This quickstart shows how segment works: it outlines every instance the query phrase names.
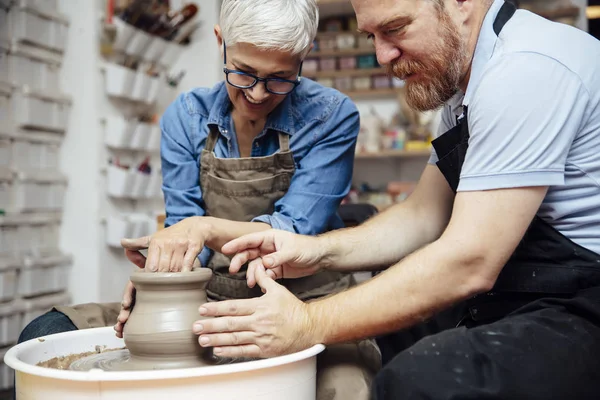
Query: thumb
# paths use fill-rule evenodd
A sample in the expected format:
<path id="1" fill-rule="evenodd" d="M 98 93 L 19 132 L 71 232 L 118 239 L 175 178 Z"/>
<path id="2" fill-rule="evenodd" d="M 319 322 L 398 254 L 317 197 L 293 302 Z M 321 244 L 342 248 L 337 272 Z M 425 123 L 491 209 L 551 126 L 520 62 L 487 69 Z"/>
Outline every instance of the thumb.
<path id="1" fill-rule="evenodd" d="M 293 260 L 295 256 L 291 251 L 281 250 L 269 254 L 262 257 L 263 264 L 266 268 L 271 269 L 276 267 L 281 266 Z"/>
<path id="2" fill-rule="evenodd" d="M 121 246 L 125 248 L 125 249 L 134 250 L 139 250 L 146 249 L 150 246 L 151 236 L 145 236 L 140 238 L 135 239 L 129 238 L 125 238 L 121 240 Z"/>
<path id="3" fill-rule="evenodd" d="M 267 293 L 268 291 L 275 290 L 279 285 L 271 277 L 267 275 L 265 268 L 261 265 L 257 265 L 254 272 L 255 276 L 256 283 L 262 288 L 264 293 Z"/>

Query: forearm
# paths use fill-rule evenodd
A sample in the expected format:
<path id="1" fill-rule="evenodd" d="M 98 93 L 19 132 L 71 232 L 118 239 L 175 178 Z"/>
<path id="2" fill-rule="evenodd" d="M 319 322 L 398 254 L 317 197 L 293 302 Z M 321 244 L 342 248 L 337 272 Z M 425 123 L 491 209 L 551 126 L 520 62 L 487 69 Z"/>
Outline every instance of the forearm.
<path id="1" fill-rule="evenodd" d="M 438 238 L 441 234 L 447 223 L 449 217 L 433 210 L 422 207 L 415 201 L 409 199 L 390 208 L 357 227 L 330 232 L 320 237 L 323 249 L 323 256 L 325 268 L 340 271 L 362 271 L 383 269 L 397 262 L 411 253 Z"/>
<path id="2" fill-rule="evenodd" d="M 462 254 L 453 254 L 452 246 L 438 241 L 418 251 L 374 278 L 347 291 L 308 304 L 310 319 L 314 328 L 314 342 L 328 344 L 349 341 L 361 338 L 372 337 L 409 327 L 426 319 L 457 302 L 489 289 L 493 283 L 489 276 L 480 272 L 486 269 L 487 260 Z"/>
<path id="3" fill-rule="evenodd" d="M 218 218 L 210 217 L 202 217 L 198 224 L 203 224 L 203 228 L 206 232 L 205 246 L 220 252 L 223 245 L 232 240 L 247 234 L 268 230 L 272 227 L 266 223 L 258 222 L 241 222 Z"/>

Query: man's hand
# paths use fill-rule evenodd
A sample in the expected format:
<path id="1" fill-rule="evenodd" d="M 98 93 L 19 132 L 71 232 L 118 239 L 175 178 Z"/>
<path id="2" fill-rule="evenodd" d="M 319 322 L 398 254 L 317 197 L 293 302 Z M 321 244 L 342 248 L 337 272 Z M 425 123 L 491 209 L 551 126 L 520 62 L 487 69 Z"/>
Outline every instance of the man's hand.
<path id="1" fill-rule="evenodd" d="M 150 236 L 134 239 L 122 239 L 121 244 L 125 249 L 126 254 L 130 261 L 141 268 L 145 268 L 150 271 L 168 272 L 191 271 L 210 233 L 210 226 L 204 223 L 203 217 L 191 217 L 183 220 Z M 146 258 L 139 252 L 144 249 L 148 249 L 148 254 Z"/>
<path id="2" fill-rule="evenodd" d="M 275 279 L 286 278 L 298 278 L 314 274 L 320 269 L 324 256 L 323 246 L 319 238 L 295 234 L 285 231 L 272 229 L 265 231 L 246 235 L 227 243 L 221 248 L 224 254 L 235 254 L 231 261 L 229 269 L 229 273 L 237 273 L 246 262 L 251 261 L 248 266 L 247 279 L 248 287 L 254 287 L 256 283 L 255 277 L 259 270 L 266 269 L 268 276 Z"/>
<path id="3" fill-rule="evenodd" d="M 193 326 L 193 332 L 199 335 L 199 344 L 204 347 L 212 347 L 215 355 L 223 357 L 272 357 L 304 350 L 319 342 L 316 330 L 309 315 L 307 305 L 298 299 L 286 289 L 271 279 L 263 268 L 258 267 L 254 269 L 256 281 L 266 294 L 259 298 L 206 303 L 200 307 L 200 315 L 218 317 L 196 321 Z"/>

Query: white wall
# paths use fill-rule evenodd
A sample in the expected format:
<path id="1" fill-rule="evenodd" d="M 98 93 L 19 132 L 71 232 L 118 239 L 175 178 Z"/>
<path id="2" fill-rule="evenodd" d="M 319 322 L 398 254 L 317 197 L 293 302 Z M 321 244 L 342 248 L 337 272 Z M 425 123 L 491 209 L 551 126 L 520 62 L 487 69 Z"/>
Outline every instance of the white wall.
<path id="1" fill-rule="evenodd" d="M 103 118 L 127 113 L 126 105 L 113 102 L 105 95 L 104 86 L 103 60 L 99 52 L 99 46 L 104 0 L 60 0 L 60 11 L 70 19 L 67 47 L 61 77 L 63 90 L 72 97 L 73 103 L 69 126 L 61 152 L 61 168 L 70 180 L 66 195 L 60 243 L 63 250 L 73 255 L 74 259 L 69 288 L 73 303 L 108 301 L 120 301 L 123 289 L 133 267 L 124 256 L 122 250 L 109 248 L 105 243 L 104 219 L 108 216 L 123 212 L 162 209 L 161 202 L 149 203 L 109 199 L 105 193 L 106 179 L 104 170 L 109 154 L 103 143 L 104 131 Z M 181 92 L 197 86 L 213 86 L 220 78 L 219 52 L 212 32 L 218 16 L 219 0 L 199 0 L 201 27 L 194 35 L 193 43 L 183 54 L 172 70 L 175 74 L 181 69 L 186 69 L 186 75 L 180 85 Z M 184 2 L 171 0 L 171 6 L 178 9 Z"/>

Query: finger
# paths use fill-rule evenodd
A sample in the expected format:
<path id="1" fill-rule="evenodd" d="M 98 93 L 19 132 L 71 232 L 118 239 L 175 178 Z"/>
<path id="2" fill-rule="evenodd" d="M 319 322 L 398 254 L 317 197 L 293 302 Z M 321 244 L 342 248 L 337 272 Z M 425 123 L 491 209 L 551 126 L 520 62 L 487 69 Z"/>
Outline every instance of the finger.
<path id="1" fill-rule="evenodd" d="M 229 242 L 222 246 L 221 251 L 224 254 L 231 254 L 238 253 L 244 250 L 255 248 L 259 248 L 270 236 L 269 231 L 265 231 L 261 232 L 258 232 L 242 236 Z"/>
<path id="2" fill-rule="evenodd" d="M 262 353 L 260 347 L 254 344 L 250 344 L 246 345 L 236 346 L 231 346 L 217 347 L 213 348 L 213 353 L 217 356 L 221 357 L 234 358 L 253 358 L 262 357 Z"/>
<path id="3" fill-rule="evenodd" d="M 121 246 L 127 249 L 132 250 L 139 250 L 146 249 L 149 247 L 151 240 L 151 236 L 145 236 L 140 238 L 125 238 L 121 239 Z"/>
<path id="4" fill-rule="evenodd" d="M 259 267 L 264 269 L 264 266 L 262 266 L 262 261 L 259 257 L 249 263 L 247 273 L 246 275 L 248 287 L 253 288 L 256 284 L 255 274 L 255 270 L 258 266 Z"/>
<path id="5" fill-rule="evenodd" d="M 124 325 L 127 321 L 130 315 L 131 311 L 129 310 L 122 309 L 119 314 L 117 318 L 117 322 L 122 324 Z"/>
<path id="6" fill-rule="evenodd" d="M 260 257 L 260 249 L 248 249 L 236 254 L 232 259 L 230 263 L 229 270 L 230 273 L 237 273 L 245 263 L 256 258 Z"/>
<path id="7" fill-rule="evenodd" d="M 160 250 L 160 255 L 158 263 L 158 272 L 169 272 L 171 260 L 172 258 L 172 249 L 170 248 L 165 248 L 163 245 L 162 248 L 159 244 Z"/>
<path id="8" fill-rule="evenodd" d="M 151 241 L 150 245 L 148 249 L 146 264 L 146 270 L 153 271 L 157 271 L 158 267 L 159 260 L 161 253 L 161 248 L 157 245 L 155 241 Z"/>
<path id="9" fill-rule="evenodd" d="M 199 309 L 200 316 L 244 316 L 253 314 L 256 308 L 256 299 L 245 299 L 243 300 L 231 300 L 216 302 L 211 302 L 203 304 Z M 203 320 L 197 322 L 201 324 Z"/>
<path id="10" fill-rule="evenodd" d="M 130 281 L 129 281 L 126 286 L 125 290 L 124 291 L 123 299 L 121 305 L 123 309 L 129 309 L 131 306 L 133 302 L 135 293 L 135 288 L 132 282 Z"/>
<path id="11" fill-rule="evenodd" d="M 133 264 L 142 269 L 144 269 L 146 261 L 146 257 L 137 250 L 133 250 L 125 249 L 125 254 L 126 256 Z"/>
<path id="12" fill-rule="evenodd" d="M 249 331 L 256 318 L 252 316 L 226 316 L 218 318 L 211 318 L 198 321 L 193 325 L 192 329 L 195 334 L 206 334 L 217 333 L 232 332 Z"/>
<path id="13" fill-rule="evenodd" d="M 206 335 L 201 335 L 198 340 L 200 345 L 203 347 L 228 346 L 235 345 L 251 344 L 255 343 L 256 339 L 256 333 L 248 331 L 244 331 L 242 332 L 236 332 L 216 334 Z"/>
<path id="14" fill-rule="evenodd" d="M 269 278 L 276 280 L 274 279 L 282 278 L 282 275 L 278 277 L 276 270 L 277 271 L 281 271 L 281 268 L 277 267 L 279 268 L 271 269 L 267 269 L 266 272 L 267 276 L 271 277 Z"/>
<path id="15" fill-rule="evenodd" d="M 255 273 L 255 277 L 256 281 L 261 288 L 264 289 L 263 292 L 268 292 L 268 291 L 277 289 L 280 285 L 277 283 L 270 277 L 266 274 L 266 270 L 263 268 L 256 268 Z"/>
<path id="16" fill-rule="evenodd" d="M 169 271 L 172 272 L 177 272 L 182 271 L 183 267 L 183 262 L 185 249 L 176 248 L 173 253 L 170 262 Z"/>
<path id="17" fill-rule="evenodd" d="M 113 327 L 115 331 L 115 335 L 120 338 L 123 338 L 123 331 L 124 325 L 119 322 L 117 322 Z"/>
<path id="18" fill-rule="evenodd" d="M 200 263 L 198 259 L 199 249 L 194 247 L 190 247 L 186 252 L 183 259 L 182 264 L 182 271 L 186 272 L 191 270 L 195 268 L 200 268 Z"/>

